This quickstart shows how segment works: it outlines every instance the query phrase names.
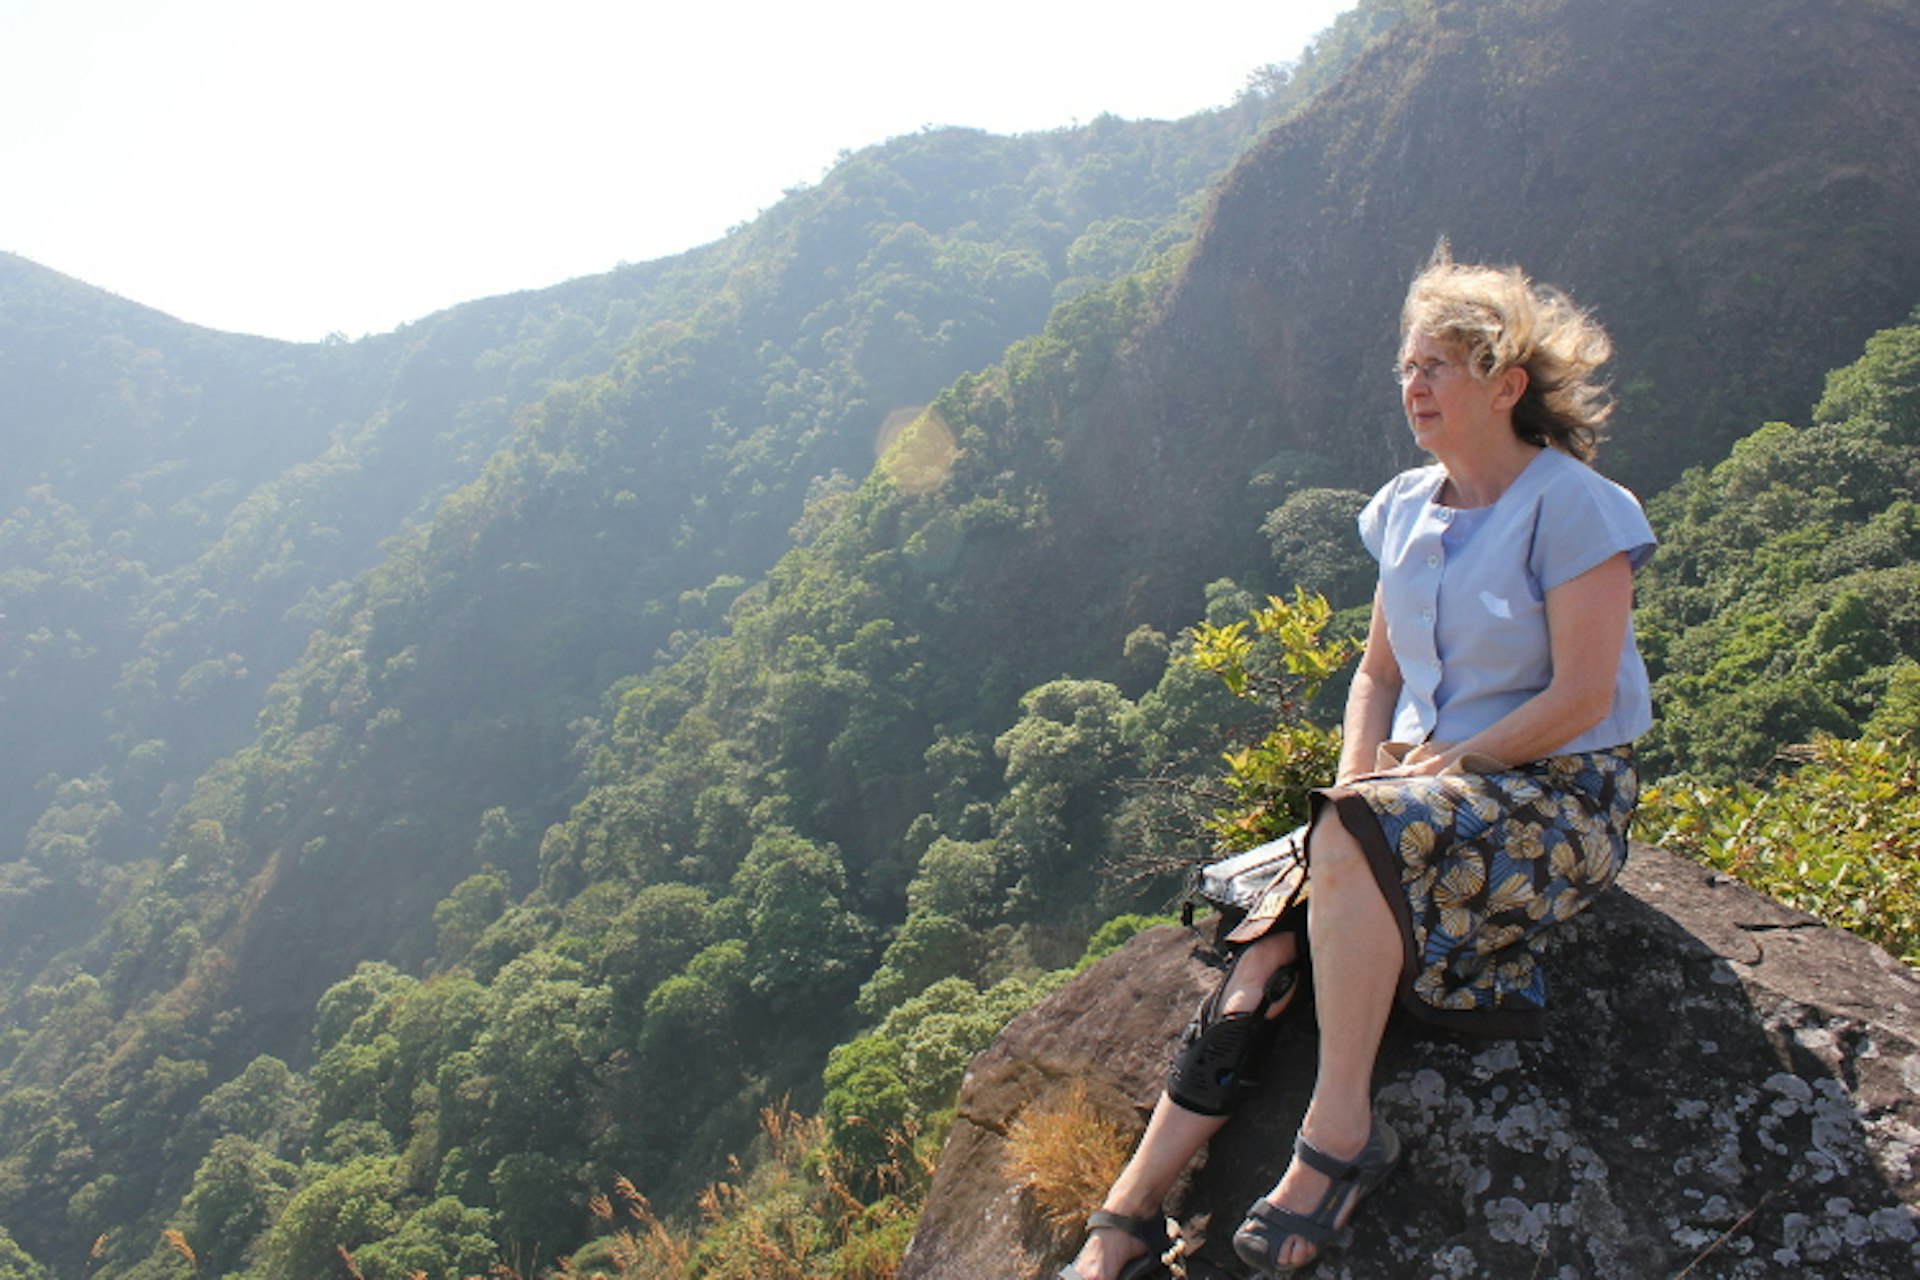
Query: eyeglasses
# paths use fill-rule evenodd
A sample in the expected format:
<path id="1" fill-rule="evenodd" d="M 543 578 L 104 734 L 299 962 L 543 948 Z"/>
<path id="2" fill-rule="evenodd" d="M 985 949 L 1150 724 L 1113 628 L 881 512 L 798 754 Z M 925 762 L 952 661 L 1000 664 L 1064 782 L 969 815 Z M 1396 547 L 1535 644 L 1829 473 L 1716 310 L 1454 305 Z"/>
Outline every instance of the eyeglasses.
<path id="1" fill-rule="evenodd" d="M 1460 363 L 1438 358 L 1431 358 L 1426 360 L 1407 360 L 1399 364 L 1395 370 L 1396 381 L 1403 388 L 1409 386 L 1417 376 L 1424 376 L 1429 383 L 1434 383 L 1466 368 Z"/>

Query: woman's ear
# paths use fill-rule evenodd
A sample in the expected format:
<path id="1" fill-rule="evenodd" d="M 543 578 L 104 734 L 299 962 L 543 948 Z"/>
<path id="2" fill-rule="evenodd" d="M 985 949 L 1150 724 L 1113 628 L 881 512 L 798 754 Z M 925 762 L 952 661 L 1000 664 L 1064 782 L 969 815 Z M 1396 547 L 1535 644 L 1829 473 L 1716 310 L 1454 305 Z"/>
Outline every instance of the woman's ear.
<path id="1" fill-rule="evenodd" d="M 1530 375 L 1523 366 L 1513 365 L 1503 370 L 1496 380 L 1496 393 L 1491 407 L 1496 411 L 1505 411 L 1513 409 L 1522 397 L 1530 384 Z"/>

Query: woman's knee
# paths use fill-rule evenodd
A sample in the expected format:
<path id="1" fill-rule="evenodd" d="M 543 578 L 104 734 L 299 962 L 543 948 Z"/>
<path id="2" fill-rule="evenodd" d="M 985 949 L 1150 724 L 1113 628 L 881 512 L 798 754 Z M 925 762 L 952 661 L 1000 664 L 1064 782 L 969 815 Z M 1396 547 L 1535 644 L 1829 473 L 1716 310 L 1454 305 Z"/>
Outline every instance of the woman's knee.
<path id="1" fill-rule="evenodd" d="M 1183 1109 L 1203 1116 L 1222 1117 L 1230 1113 L 1256 1084 L 1255 1072 L 1277 1017 L 1298 996 L 1296 971 L 1289 968 L 1300 958 L 1299 938 L 1292 932 L 1272 932 L 1238 950 L 1215 990 L 1205 998 L 1175 1047 L 1165 1089 L 1170 1100 Z"/>
<path id="2" fill-rule="evenodd" d="M 1344 870 L 1364 863 L 1365 856 L 1359 840 L 1347 826 L 1336 809 L 1328 805 L 1318 814 L 1309 832 L 1307 844 L 1310 876 L 1332 871 Z"/>
<path id="3" fill-rule="evenodd" d="M 1298 938 L 1294 933 L 1274 930 L 1247 944 L 1235 959 L 1232 974 L 1232 984 L 1263 988 L 1272 974 L 1280 968 L 1295 961 L 1299 954 Z"/>
<path id="4" fill-rule="evenodd" d="M 1308 903 L 1310 922 L 1325 918 L 1330 911 L 1346 920 L 1352 910 L 1387 909 L 1389 888 L 1377 875 L 1358 836 L 1329 807 L 1318 816 L 1309 835 L 1308 850 L 1310 893 Z"/>

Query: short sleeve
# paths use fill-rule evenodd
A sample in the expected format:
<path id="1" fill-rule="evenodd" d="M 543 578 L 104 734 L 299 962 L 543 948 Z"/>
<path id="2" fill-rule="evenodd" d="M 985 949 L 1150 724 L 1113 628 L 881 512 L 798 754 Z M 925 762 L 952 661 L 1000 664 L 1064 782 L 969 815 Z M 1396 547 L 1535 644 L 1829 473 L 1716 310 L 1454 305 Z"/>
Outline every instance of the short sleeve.
<path id="1" fill-rule="evenodd" d="M 1362 543 L 1376 561 L 1383 561 L 1389 550 L 1389 543 L 1397 536 L 1393 530 L 1404 521 L 1408 509 L 1416 510 L 1443 476 L 1438 467 L 1428 467 L 1401 473 L 1381 486 L 1363 508 L 1356 519 Z"/>
<path id="2" fill-rule="evenodd" d="M 1377 562 L 1381 559 L 1384 547 L 1386 514 L 1394 485 L 1390 483 L 1378 490 L 1358 514 L 1357 521 L 1360 538 L 1363 544 Z"/>
<path id="3" fill-rule="evenodd" d="M 1543 592 L 1570 581 L 1624 551 L 1631 567 L 1636 572 L 1652 558 L 1658 542 L 1637 498 L 1628 490 L 1577 462 L 1540 496 L 1529 568 Z"/>

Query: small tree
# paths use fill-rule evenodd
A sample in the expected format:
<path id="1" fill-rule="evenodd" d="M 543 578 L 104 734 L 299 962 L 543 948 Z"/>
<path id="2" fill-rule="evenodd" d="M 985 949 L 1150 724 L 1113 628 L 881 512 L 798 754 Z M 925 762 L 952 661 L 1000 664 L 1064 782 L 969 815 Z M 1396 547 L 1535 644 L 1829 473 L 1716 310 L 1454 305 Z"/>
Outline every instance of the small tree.
<path id="1" fill-rule="evenodd" d="M 1340 733 L 1306 720 L 1306 705 L 1359 651 L 1351 639 L 1326 634 L 1334 616 L 1326 598 L 1297 587 L 1291 601 L 1273 595 L 1241 619 L 1218 625 L 1204 622 L 1186 631 L 1184 650 L 1173 660 L 1213 675 L 1252 716 L 1224 726 L 1213 752 L 1221 771 L 1208 774 L 1192 756 L 1167 761 L 1138 784 L 1147 801 L 1134 820 L 1150 833 L 1168 839 L 1142 839 L 1119 867 L 1128 880 L 1143 880 L 1185 869 L 1179 855 L 1166 852 L 1189 848 L 1197 838 L 1214 851 L 1236 852 L 1275 839 L 1306 819 L 1308 791 L 1331 782 L 1338 764 Z"/>

